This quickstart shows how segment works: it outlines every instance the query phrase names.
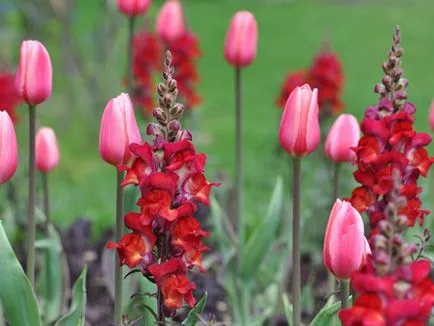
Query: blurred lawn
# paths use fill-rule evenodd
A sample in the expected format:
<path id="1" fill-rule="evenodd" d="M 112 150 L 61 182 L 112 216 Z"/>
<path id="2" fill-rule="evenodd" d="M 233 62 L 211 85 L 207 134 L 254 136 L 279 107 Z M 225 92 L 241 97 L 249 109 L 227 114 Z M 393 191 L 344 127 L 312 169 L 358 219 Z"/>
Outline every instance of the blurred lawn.
<path id="1" fill-rule="evenodd" d="M 201 150 L 209 156 L 208 175 L 212 176 L 217 171 L 234 172 L 234 128 L 233 71 L 223 59 L 222 48 L 228 22 L 235 11 L 243 9 L 251 10 L 257 18 L 260 32 L 258 57 L 253 66 L 243 71 L 244 110 L 245 198 L 245 210 L 253 218 L 260 218 L 264 211 L 276 176 L 283 173 L 289 188 L 289 159 L 274 156 L 279 115 L 274 103 L 284 76 L 290 70 L 307 67 L 320 46 L 324 35 L 329 37 L 332 47 L 342 58 L 346 79 L 344 97 L 347 111 L 361 118 L 366 107 L 377 102 L 372 86 L 382 77 L 381 65 L 391 44 L 393 28 L 399 23 L 402 31 L 402 43 L 405 49 L 404 70 L 410 81 L 409 97 L 418 106 L 417 125 L 420 130 L 427 130 L 427 109 L 432 98 L 434 81 L 433 40 L 432 32 L 434 12 L 434 2 L 430 0 L 383 1 L 343 0 L 339 1 L 285 0 L 184 0 L 188 22 L 193 31 L 198 34 L 204 54 L 200 62 L 201 81 L 199 92 L 205 100 L 195 116 L 194 134 Z M 47 24 L 48 33 L 41 39 L 52 53 L 55 72 L 55 86 L 53 98 L 40 109 L 40 124 L 50 124 L 58 133 L 62 159 L 60 167 L 50 175 L 53 217 L 59 224 L 66 226 L 78 216 L 88 216 L 96 222 L 96 232 L 112 223 L 115 203 L 115 170 L 100 161 L 98 151 L 99 117 L 104 107 L 91 107 L 91 97 L 79 79 L 69 76 L 59 68 L 62 59 L 59 47 L 58 23 L 50 20 Z M 119 80 L 125 68 L 124 50 L 127 35 L 126 22 L 120 14 L 112 13 L 122 26 L 109 42 L 114 42 L 119 52 L 114 54 L 99 81 L 103 83 L 106 100 L 122 91 Z M 93 42 L 89 34 L 101 17 L 96 1 L 78 0 L 72 27 L 79 40 L 84 60 L 88 60 Z M 22 155 L 20 170 L 23 174 L 26 168 L 27 128 L 25 110 L 23 106 L 22 122 L 18 128 Z M 16 38 L 16 43 L 11 43 L 12 53 L 17 53 L 20 35 L 13 34 L 8 40 Z M 65 97 L 63 90 L 72 86 L 76 93 L 71 97 Z M 311 178 L 303 187 L 317 187 L 320 182 Z M 27 182 L 17 182 L 24 196 Z M 154 16 L 160 1 L 155 1 L 151 15 Z M 8 17 L 12 27 L 16 21 L 15 17 Z M 312 172 L 305 169 L 303 173 L 307 176 Z"/>

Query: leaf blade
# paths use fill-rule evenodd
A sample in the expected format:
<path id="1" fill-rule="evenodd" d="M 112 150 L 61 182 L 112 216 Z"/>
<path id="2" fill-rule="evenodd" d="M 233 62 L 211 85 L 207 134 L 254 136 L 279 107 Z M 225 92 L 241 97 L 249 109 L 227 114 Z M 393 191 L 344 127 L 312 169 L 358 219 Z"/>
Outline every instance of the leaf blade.
<path id="1" fill-rule="evenodd" d="M 0 300 L 3 307 L 4 316 L 10 325 L 31 326 L 41 326 L 41 319 L 34 291 L 19 262 L 16 257 L 7 237 L 1 220 L 0 223 L 0 284 Z"/>

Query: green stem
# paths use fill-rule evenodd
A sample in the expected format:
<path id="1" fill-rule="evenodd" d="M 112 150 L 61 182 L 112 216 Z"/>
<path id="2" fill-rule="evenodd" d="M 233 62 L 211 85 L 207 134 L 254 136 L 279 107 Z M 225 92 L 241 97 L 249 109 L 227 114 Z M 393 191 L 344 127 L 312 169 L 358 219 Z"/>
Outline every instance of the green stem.
<path id="1" fill-rule="evenodd" d="M 239 236 L 239 246 L 241 247 L 244 242 L 244 222 L 242 216 L 242 191 L 243 177 L 242 179 L 243 172 L 242 167 L 243 167 L 242 144 L 242 110 L 241 69 L 236 67 L 235 72 L 235 104 L 236 114 L 235 118 L 236 122 L 236 164 L 235 187 L 235 218 L 236 218 Z M 241 249 L 240 247 L 238 257 L 239 257 L 238 261 L 240 264 Z"/>
<path id="2" fill-rule="evenodd" d="M 35 231 L 36 227 L 35 218 L 35 191 L 36 193 L 35 184 L 35 176 L 36 172 L 35 161 L 35 145 L 36 123 L 36 113 L 35 106 L 29 104 L 29 177 L 28 200 L 28 233 L 27 240 L 28 244 L 27 257 L 27 275 L 33 287 L 34 283 L 35 273 Z"/>
<path id="3" fill-rule="evenodd" d="M 341 299 L 342 309 L 345 309 L 349 307 L 349 298 L 350 288 L 350 284 L 349 280 L 341 280 L 340 283 L 341 287 L 341 291 L 340 296 L 341 294 Z"/>
<path id="4" fill-rule="evenodd" d="M 341 164 L 339 163 L 334 163 L 333 172 L 333 191 L 332 204 L 331 203 L 332 207 L 337 198 L 339 198 L 340 172 Z M 329 295 L 335 292 L 336 290 L 336 282 L 335 277 L 330 272 L 328 275 L 328 284 L 327 282 L 328 288 L 328 293 Z"/>
<path id="5" fill-rule="evenodd" d="M 49 198 L 48 179 L 48 173 L 42 173 L 41 176 L 42 176 L 43 192 L 43 206 L 45 217 L 45 231 L 47 235 L 48 233 L 48 227 L 50 223 L 50 217 Z"/>
<path id="6" fill-rule="evenodd" d="M 131 97 L 132 94 L 133 88 L 132 71 L 133 51 L 133 43 L 134 31 L 135 19 L 134 15 L 129 18 L 129 29 L 127 55 L 127 89 L 128 93 Z"/>
<path id="7" fill-rule="evenodd" d="M 293 162 L 293 235 L 292 233 L 293 258 L 292 287 L 293 320 L 293 326 L 301 326 L 301 278 L 300 263 L 301 259 L 300 244 L 300 209 L 301 163 L 301 159 L 297 157 L 294 157 Z"/>
<path id="8" fill-rule="evenodd" d="M 115 312 L 115 323 L 120 325 L 122 322 L 122 307 L 123 289 L 122 291 L 123 283 L 122 284 L 123 278 L 122 268 L 120 264 L 120 258 L 118 253 L 116 253 L 115 274 L 115 304 L 114 308 Z M 115 237 L 116 241 L 119 241 L 122 235 L 123 229 L 123 187 L 121 186 L 124 176 L 124 172 L 120 171 L 117 171 L 116 196 L 116 224 Z"/>

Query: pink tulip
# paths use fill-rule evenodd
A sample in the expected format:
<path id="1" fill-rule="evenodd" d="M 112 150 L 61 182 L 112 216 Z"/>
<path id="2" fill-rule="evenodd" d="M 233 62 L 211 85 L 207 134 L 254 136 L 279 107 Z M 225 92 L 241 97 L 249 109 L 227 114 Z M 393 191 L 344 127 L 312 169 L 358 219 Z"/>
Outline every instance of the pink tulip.
<path id="1" fill-rule="evenodd" d="M 325 152 L 328 158 L 336 162 L 354 162 L 356 158 L 356 154 L 351 148 L 357 146 L 360 136 L 360 130 L 358 121 L 352 114 L 341 114 L 336 120 L 330 130 L 325 143 Z"/>
<path id="2" fill-rule="evenodd" d="M 31 105 L 36 105 L 42 103 L 50 97 L 52 90 L 52 66 L 50 57 L 45 47 L 39 41 L 23 41 L 21 47 L 19 64 L 18 69 L 16 74 L 15 85 L 18 95 L 27 103 Z"/>
<path id="3" fill-rule="evenodd" d="M 159 37 L 166 42 L 170 42 L 178 39 L 184 35 L 185 31 L 183 12 L 181 3 L 177 0 L 166 0 L 166 1 L 161 8 L 158 14 L 156 22 L 156 31 Z"/>
<path id="4" fill-rule="evenodd" d="M 318 116 L 318 100 L 317 102 L 318 93 L 317 89 L 312 90 L 308 84 L 304 84 L 303 86 L 295 88 L 289 96 L 284 109 L 281 120 L 279 134 L 279 140 L 282 147 L 289 153 L 294 156 L 298 157 L 310 154 L 316 149 L 320 141 L 320 132 Z"/>
<path id="5" fill-rule="evenodd" d="M 323 252 L 323 261 L 327 269 L 338 279 L 349 279 L 352 273 L 359 270 L 365 263 L 367 255 L 371 253 L 368 243 L 364 235 L 364 228 L 363 221 L 358 211 L 348 202 L 337 199 L 330 214 L 325 234 Z"/>
<path id="6" fill-rule="evenodd" d="M 128 146 L 133 143 L 141 143 L 141 137 L 134 114 L 134 110 L 130 98 L 127 94 L 124 93 L 119 96 L 110 100 L 107 105 L 104 111 L 101 122 L 99 145 L 100 154 L 103 160 L 112 165 L 126 164 L 130 160 L 132 156 Z"/>
<path id="7" fill-rule="evenodd" d="M 250 65 L 256 57 L 258 36 L 257 23 L 253 14 L 247 11 L 240 11 L 235 14 L 232 19 L 227 34 L 224 49 L 224 56 L 228 63 L 240 68 Z"/>
<path id="8" fill-rule="evenodd" d="M 2 184 L 9 180 L 14 174 L 17 168 L 18 162 L 17 142 L 13 123 L 9 115 L 6 111 L 0 111 L 0 184 Z"/>
<path id="9" fill-rule="evenodd" d="M 429 125 L 432 131 L 433 129 L 434 131 L 434 100 L 433 100 L 430 107 L 429 114 Z"/>
<path id="10" fill-rule="evenodd" d="M 149 7 L 151 3 L 151 0 L 117 0 L 117 5 L 120 12 L 128 16 L 137 16 L 145 13 Z"/>
<path id="11" fill-rule="evenodd" d="M 38 130 L 35 141 L 36 153 L 36 168 L 41 172 L 46 173 L 52 170 L 58 165 L 59 161 L 59 154 L 56 136 L 53 129 L 47 127 L 43 127 Z"/>

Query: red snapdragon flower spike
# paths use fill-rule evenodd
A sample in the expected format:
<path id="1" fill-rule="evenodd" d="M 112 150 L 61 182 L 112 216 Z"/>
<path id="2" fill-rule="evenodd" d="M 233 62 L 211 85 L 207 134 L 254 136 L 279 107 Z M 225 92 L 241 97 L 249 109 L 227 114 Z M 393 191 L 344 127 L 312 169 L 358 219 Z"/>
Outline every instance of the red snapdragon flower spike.
<path id="1" fill-rule="evenodd" d="M 129 233 L 122 236 L 118 243 L 110 242 L 107 244 L 107 248 L 112 249 L 117 249 L 120 258 L 120 262 L 121 266 L 126 264 L 129 268 L 133 268 L 140 264 L 144 259 L 144 265 L 148 264 L 152 256 L 151 254 L 153 246 L 151 242 L 145 237 L 141 234 L 135 233 Z"/>
<path id="2" fill-rule="evenodd" d="M 128 163 L 132 157 L 129 147 L 131 143 L 141 143 L 141 137 L 134 114 L 134 110 L 129 95 L 124 93 L 119 96 L 110 100 L 105 109 L 101 121 L 99 144 L 99 150 L 102 159 L 108 163 L 115 166 Z"/>
<path id="3" fill-rule="evenodd" d="M 0 111 L 0 184 L 2 184 L 9 180 L 15 173 L 17 168 L 18 162 L 18 158 L 17 141 L 14 126 L 12 121 L 9 115 L 6 111 Z"/>
<path id="4" fill-rule="evenodd" d="M 177 309 L 181 308 L 184 300 L 191 308 L 195 305 L 195 300 L 193 296 L 193 291 L 195 288 L 195 284 L 189 281 L 185 274 L 186 272 L 185 264 L 179 259 L 175 258 L 171 258 L 171 259 L 160 264 L 153 264 L 148 267 L 148 269 L 158 286 L 161 290 L 164 298 L 164 304 L 167 309 Z"/>
<path id="5" fill-rule="evenodd" d="M 164 60 L 164 83 L 158 84 L 159 101 L 160 107 L 154 109 L 153 114 L 158 123 L 149 123 L 146 133 L 154 138 L 152 144 L 138 142 L 128 145 L 132 160 L 117 166 L 127 172 L 123 185 L 131 184 L 140 188 L 140 197 L 136 203 L 140 211 L 127 213 L 124 218 L 126 227 L 132 231 L 115 244 L 110 242 L 109 247 L 118 249 L 122 262 L 130 267 L 138 266 L 142 273 L 147 276 L 153 275 L 159 294 L 158 306 L 163 316 L 172 317 L 176 314 L 176 309 L 181 308 L 184 302 L 191 306 L 196 303 L 192 293 L 196 286 L 187 278 L 187 271 L 196 267 L 200 271 L 204 271 L 201 263 L 203 253 L 208 249 L 201 241 L 210 234 L 201 228 L 200 224 L 194 217 L 197 208 L 194 202 L 198 201 L 209 204 L 210 188 L 216 184 L 208 181 L 204 175 L 206 156 L 196 152 L 191 133 L 182 127 L 178 120 L 184 109 L 183 105 L 175 102 L 178 91 L 177 84 L 173 78 L 174 70 L 169 52 Z"/>
<path id="6" fill-rule="evenodd" d="M 166 0 L 162 7 L 160 9 L 157 16 L 155 29 L 158 36 L 165 42 L 169 42 L 174 41 L 180 38 L 184 35 L 185 31 L 184 19 L 182 6 L 179 0 Z"/>
<path id="7" fill-rule="evenodd" d="M 349 114 L 342 114 L 335 121 L 330 130 L 325 143 L 325 151 L 328 158 L 336 162 L 354 162 L 356 159 L 356 155 L 352 148 L 356 146 L 360 137 L 360 130 L 358 122 L 356 118 Z"/>
<path id="8" fill-rule="evenodd" d="M 256 57 L 258 37 L 258 29 L 256 20 L 253 14 L 247 11 L 239 11 L 232 17 L 227 33 L 224 48 L 224 57 L 228 63 L 238 68 L 248 67 Z"/>
<path id="9" fill-rule="evenodd" d="M 128 16 L 132 17 L 144 14 L 148 9 L 151 3 L 151 0 L 117 0 L 117 5 L 120 12 Z"/>
<path id="10" fill-rule="evenodd" d="M 36 143 L 35 150 L 36 148 L 36 168 L 41 172 L 46 173 L 51 171 L 58 165 L 60 158 L 56 137 L 54 130 L 51 128 L 46 127 L 42 127 L 37 132 L 35 141 Z"/>
<path id="11" fill-rule="evenodd" d="M 35 41 L 23 41 L 21 45 L 19 65 L 16 75 L 15 86 L 18 94 L 24 101 L 30 105 L 37 105 L 47 100 L 51 96 L 52 86 L 52 63 L 48 52 L 42 43 Z"/>
<path id="12" fill-rule="evenodd" d="M 281 91 L 279 96 L 276 100 L 276 104 L 279 108 L 284 109 L 286 103 L 289 96 L 296 87 L 299 87 L 307 83 L 307 72 L 304 70 L 298 70 L 288 74 L 285 78 L 285 80 L 282 86 Z"/>
<path id="13" fill-rule="evenodd" d="M 434 285 L 430 275 L 431 263 L 422 259 L 413 260 L 412 254 L 417 251 L 417 247 L 405 241 L 404 232 L 418 222 L 422 225 L 424 216 L 430 213 L 423 209 L 420 197 L 422 189 L 417 183 L 419 176 L 426 176 L 433 160 L 424 148 L 431 140 L 429 135 L 417 132 L 413 129 L 415 106 L 407 101 L 406 86 L 408 82 L 404 78 L 400 63 L 403 51 L 399 46 L 400 36 L 397 28 L 394 37 L 394 42 L 387 61 L 382 66 L 384 74 L 381 84 L 376 85 L 375 92 L 380 95 L 379 104 L 367 109 L 361 127 L 364 135 L 354 149 L 356 153 L 358 169 L 354 174 L 355 179 L 363 185 L 352 192 L 351 201 L 360 212 L 365 211 L 368 217 L 371 230 L 369 240 L 373 252 L 362 271 L 353 273 L 350 284 L 356 293 L 354 306 L 340 312 L 340 318 L 344 326 L 377 325 L 426 325 L 434 305 Z"/>
<path id="14" fill-rule="evenodd" d="M 315 58 L 308 74 L 308 82 L 313 88 L 317 88 L 319 90 L 318 97 L 318 103 L 321 108 L 328 104 L 331 105 L 332 111 L 334 113 L 340 112 L 344 106 L 340 99 L 344 79 L 342 71 L 342 65 L 337 55 L 329 50 L 325 50 L 320 52 Z"/>
<path id="15" fill-rule="evenodd" d="M 315 151 L 319 144 L 320 140 L 320 132 L 318 116 L 318 106 L 317 97 L 318 89 L 311 90 L 310 86 L 306 84 L 301 87 L 297 87 L 291 94 L 288 99 L 283 112 L 280 124 L 279 135 L 279 140 L 281 145 L 285 151 L 294 156 L 299 157 L 307 155 Z"/>
<path id="16" fill-rule="evenodd" d="M 338 279 L 349 279 L 354 272 L 360 270 L 364 263 L 367 255 L 370 254 L 370 249 L 364 234 L 363 220 L 357 210 L 352 207 L 350 203 L 337 199 L 331 211 L 327 226 L 324 240 L 323 257 L 324 264 L 331 273 Z"/>
<path id="17" fill-rule="evenodd" d="M 19 120 L 15 109 L 22 101 L 20 97 L 17 93 L 15 86 L 15 74 L 7 72 L 0 72 L 0 110 L 8 112 L 9 116 L 15 124 Z"/>

